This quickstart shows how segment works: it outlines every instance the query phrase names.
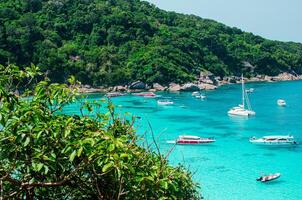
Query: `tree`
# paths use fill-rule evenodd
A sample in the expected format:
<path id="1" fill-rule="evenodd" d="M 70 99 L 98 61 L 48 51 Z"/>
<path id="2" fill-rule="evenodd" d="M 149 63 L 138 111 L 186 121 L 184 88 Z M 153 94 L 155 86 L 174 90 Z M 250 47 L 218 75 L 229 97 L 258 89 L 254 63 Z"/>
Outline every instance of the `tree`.
<path id="1" fill-rule="evenodd" d="M 133 128 L 133 120 L 119 118 L 115 115 L 113 106 L 109 103 L 107 113 L 99 112 L 104 102 L 82 103 L 79 109 L 80 115 L 65 115 L 60 111 L 66 106 L 78 99 L 75 86 L 76 81 L 73 77 L 69 78 L 69 87 L 64 84 L 50 83 L 48 79 L 43 77 L 38 68 L 33 65 L 22 70 L 12 64 L 6 67 L 0 65 L 0 74 L 0 170 L 4 199 L 132 199 L 200 199 L 196 185 L 192 180 L 191 174 L 181 166 L 169 166 L 165 156 L 155 152 L 150 149 L 146 149 L 136 144 L 137 137 Z"/>

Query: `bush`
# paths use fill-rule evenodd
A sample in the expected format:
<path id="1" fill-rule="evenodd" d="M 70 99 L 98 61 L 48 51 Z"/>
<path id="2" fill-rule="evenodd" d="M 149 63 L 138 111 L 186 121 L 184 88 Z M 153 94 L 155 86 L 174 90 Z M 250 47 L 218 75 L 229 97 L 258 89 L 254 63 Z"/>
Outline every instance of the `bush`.
<path id="1" fill-rule="evenodd" d="M 132 126 L 134 121 L 115 117 L 113 105 L 109 102 L 107 114 L 100 112 L 101 107 L 106 104 L 102 102 L 88 103 L 82 103 L 80 110 L 81 116 L 75 115 L 71 116 L 60 113 L 64 106 L 77 101 L 77 96 L 74 78 L 69 79 L 70 85 L 51 83 L 46 78 L 38 81 L 41 77 L 38 68 L 34 66 L 29 67 L 22 71 L 17 67 L 12 65 L 5 67 L 0 65 L 0 123 L 1 127 L 0 134 L 0 173 L 3 189 L 4 199 L 151 199 L 199 199 L 198 187 L 192 180 L 191 174 L 181 166 L 171 167 L 165 157 L 149 149 L 145 149 L 135 143 L 138 139 Z M 26 87 L 22 87 L 22 94 L 11 92 L 20 89 L 20 84 L 28 83 Z"/>

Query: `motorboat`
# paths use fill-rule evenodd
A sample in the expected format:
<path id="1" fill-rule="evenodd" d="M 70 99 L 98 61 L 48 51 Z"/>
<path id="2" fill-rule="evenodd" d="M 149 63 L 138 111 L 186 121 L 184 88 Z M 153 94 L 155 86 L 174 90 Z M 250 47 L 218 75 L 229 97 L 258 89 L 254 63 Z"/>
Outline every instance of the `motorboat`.
<path id="1" fill-rule="evenodd" d="M 281 99 L 278 99 L 277 102 L 278 105 L 283 107 L 287 105 L 286 104 L 285 100 Z"/>
<path id="2" fill-rule="evenodd" d="M 105 96 L 109 98 L 114 97 L 125 96 L 125 94 L 118 92 L 109 92 L 111 93 L 107 93 Z"/>
<path id="3" fill-rule="evenodd" d="M 206 96 L 202 94 L 195 96 L 196 98 L 204 100 L 202 99 L 206 99 Z"/>
<path id="4" fill-rule="evenodd" d="M 196 91 L 192 93 L 192 96 L 197 98 L 198 99 L 204 99 L 207 97 L 199 92 Z"/>
<path id="5" fill-rule="evenodd" d="M 170 105 L 174 104 L 174 102 L 169 100 L 158 100 L 157 103 L 159 105 Z"/>
<path id="6" fill-rule="evenodd" d="M 192 144 L 203 144 L 212 143 L 216 141 L 215 139 L 211 138 L 202 138 L 198 136 L 182 135 L 184 136 L 179 136 L 177 140 L 173 141 L 168 141 L 168 143 L 181 144 L 179 145 Z"/>
<path id="7" fill-rule="evenodd" d="M 254 92 L 254 88 L 250 88 L 245 90 L 247 91 L 245 92 L 249 93 L 253 93 Z"/>
<path id="8" fill-rule="evenodd" d="M 142 92 L 140 93 L 134 93 L 133 95 L 137 96 L 148 97 L 156 97 L 157 95 L 155 93 L 151 92 Z"/>
<path id="9" fill-rule="evenodd" d="M 228 112 L 229 115 L 244 116 L 252 116 L 256 115 L 256 112 L 252 110 L 251 106 L 247 93 L 245 89 L 243 77 L 243 74 L 241 78 L 242 80 L 242 104 L 241 104 L 230 109 Z"/>
<path id="10" fill-rule="evenodd" d="M 274 174 L 273 174 L 262 176 L 256 179 L 258 181 L 263 182 L 267 182 L 272 181 L 278 179 L 281 175 L 281 173 L 276 173 Z"/>
<path id="11" fill-rule="evenodd" d="M 265 136 L 261 138 L 258 138 L 254 137 L 250 138 L 250 142 L 254 144 L 263 145 L 294 145 L 298 143 L 295 141 L 293 136 L 289 135 L 285 135 L 285 136 L 280 135 L 278 136 Z"/>
<path id="12" fill-rule="evenodd" d="M 197 91 L 193 92 L 192 91 L 192 96 L 197 96 L 201 94 Z"/>

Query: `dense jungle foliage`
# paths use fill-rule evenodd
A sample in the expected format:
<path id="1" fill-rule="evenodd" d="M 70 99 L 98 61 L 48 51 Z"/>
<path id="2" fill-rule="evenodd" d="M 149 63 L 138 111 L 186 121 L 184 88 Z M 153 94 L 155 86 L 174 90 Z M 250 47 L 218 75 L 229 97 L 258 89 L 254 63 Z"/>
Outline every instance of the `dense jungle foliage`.
<path id="1" fill-rule="evenodd" d="M 48 78 L 43 78 L 36 79 L 40 69 L 32 65 L 21 72 L 17 66 L 0 66 L 0 179 L 1 199 L 23 199 L 30 200 L 37 199 L 60 200 L 66 199 L 71 200 L 108 200 L 115 199 L 136 200 L 146 199 L 150 200 L 181 199 L 185 200 L 200 199 L 197 186 L 192 180 L 192 174 L 180 166 L 171 167 L 168 163 L 167 158 L 168 154 L 164 155 L 157 151 L 152 150 L 150 146 L 154 146 L 154 140 L 145 145 L 137 145 L 138 138 L 135 133 L 132 120 L 115 115 L 113 106 L 104 102 L 83 102 L 77 96 L 74 78 L 69 78 L 70 85 L 50 83 Z M 81 115 L 66 115 L 59 111 L 65 106 L 75 101 L 79 103 L 79 108 Z M 20 86 L 34 82 L 32 89 L 28 89 L 21 94 L 12 93 Z M 108 104 L 108 112 L 104 114 L 104 107 Z M 144 142 L 140 138 L 140 143 Z"/>
<path id="2" fill-rule="evenodd" d="M 68 76 L 73 75 L 83 83 L 94 85 L 111 85 L 126 84 L 134 80 L 140 79 L 148 83 L 157 82 L 164 84 L 171 82 L 186 82 L 194 79 L 203 68 L 221 76 L 244 73 L 251 76 L 259 74 L 275 75 L 283 71 L 302 73 L 302 45 L 298 43 L 272 41 L 222 24 L 214 21 L 190 15 L 185 15 L 161 10 L 150 4 L 139 0 L 0 0 L 0 64 L 12 63 L 21 66 L 26 66 L 32 63 L 40 67 L 54 82 L 66 82 Z"/>

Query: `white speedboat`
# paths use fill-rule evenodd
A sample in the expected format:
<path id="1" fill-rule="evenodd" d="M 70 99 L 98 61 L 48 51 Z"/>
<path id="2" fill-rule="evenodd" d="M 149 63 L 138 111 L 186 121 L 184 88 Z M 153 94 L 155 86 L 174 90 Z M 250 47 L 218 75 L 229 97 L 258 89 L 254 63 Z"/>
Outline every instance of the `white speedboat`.
<path id="1" fill-rule="evenodd" d="M 281 135 L 279 136 L 265 136 L 261 138 L 258 138 L 254 137 L 250 138 L 250 142 L 254 144 L 263 145 L 294 145 L 298 143 L 295 141 L 293 136 L 287 135 L 283 136 Z"/>
<path id="2" fill-rule="evenodd" d="M 278 105 L 283 107 L 287 105 L 286 104 L 285 100 L 281 99 L 279 99 L 278 101 L 277 99 L 277 103 Z"/>
<path id="3" fill-rule="evenodd" d="M 276 173 L 274 174 L 273 174 L 262 176 L 256 179 L 258 181 L 263 182 L 267 182 L 272 181 L 278 179 L 281 175 L 281 173 Z"/>
<path id="4" fill-rule="evenodd" d="M 228 112 L 229 115 L 244 116 L 252 116 L 256 115 L 256 112 L 252 110 L 250 102 L 247 94 L 245 88 L 244 84 L 243 75 L 242 76 L 242 104 L 241 104 L 230 109 Z"/>
<path id="5" fill-rule="evenodd" d="M 177 140 L 173 141 L 168 141 L 168 143 L 181 144 L 179 145 L 192 144 L 201 144 L 212 143 L 216 141 L 215 139 L 211 138 L 202 138 L 197 136 L 183 135 L 184 136 L 179 136 Z"/>
<path id="6" fill-rule="evenodd" d="M 246 92 L 249 93 L 253 93 L 254 92 L 254 88 L 249 88 L 251 89 L 246 89 Z"/>
<path id="7" fill-rule="evenodd" d="M 201 94 L 197 91 L 193 92 L 192 91 L 192 96 L 197 96 Z"/>
<path id="8" fill-rule="evenodd" d="M 202 94 L 195 96 L 196 98 L 204 100 L 202 99 L 206 99 L 206 96 Z"/>
<path id="9" fill-rule="evenodd" d="M 157 103 L 159 105 L 170 105 L 174 104 L 174 102 L 169 100 L 158 100 Z"/>

